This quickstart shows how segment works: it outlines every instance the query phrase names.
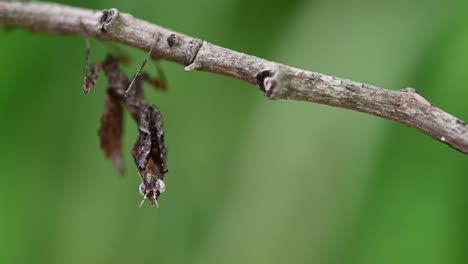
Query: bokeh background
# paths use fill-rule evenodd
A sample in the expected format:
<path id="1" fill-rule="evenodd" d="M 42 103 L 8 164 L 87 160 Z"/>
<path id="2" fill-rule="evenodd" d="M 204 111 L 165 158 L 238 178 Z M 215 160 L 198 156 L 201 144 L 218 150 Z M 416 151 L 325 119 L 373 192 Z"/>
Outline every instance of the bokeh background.
<path id="1" fill-rule="evenodd" d="M 369 115 L 305 102 L 269 101 L 254 87 L 240 81 L 204 72 L 185 73 L 182 66 L 162 61 L 170 85 L 167 94 L 146 89 L 149 101 L 158 105 L 164 114 L 170 173 L 167 178 L 167 192 L 161 197 L 159 210 L 146 205 L 140 209 L 139 179 L 129 152 L 137 136 L 136 126 L 127 114 L 125 124 L 125 145 L 126 177 L 119 176 L 99 148 L 97 133 L 107 81 L 101 77 L 92 94 L 84 95 L 81 89 L 85 44 L 82 38 L 40 35 L 21 30 L 0 30 L 0 263 L 322 263 L 413 263 L 467 263 L 468 255 L 468 172 L 468 158 L 409 127 Z M 303 1 L 238 0 L 214 1 L 88 1 L 63 1 L 63 3 L 97 9 L 113 7 L 158 24 L 236 50 L 294 66 L 392 89 L 414 87 L 433 103 L 463 120 L 468 120 L 468 21 L 466 1 L 409 0 Z M 113 47 L 92 40 L 92 62 L 101 60 Z M 131 75 L 146 53 L 131 48 L 121 47 L 135 62 L 125 70 Z"/>

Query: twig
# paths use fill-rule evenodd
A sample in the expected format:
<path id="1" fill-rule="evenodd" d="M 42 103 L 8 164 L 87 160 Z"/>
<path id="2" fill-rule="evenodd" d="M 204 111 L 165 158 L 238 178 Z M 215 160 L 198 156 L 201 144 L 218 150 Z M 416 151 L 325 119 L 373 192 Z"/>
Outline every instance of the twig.
<path id="1" fill-rule="evenodd" d="M 314 102 L 359 111 L 393 120 L 414 128 L 431 137 L 463 153 L 468 155 L 468 127 L 466 123 L 432 105 L 412 88 L 408 88 L 398 91 L 386 90 L 370 85 L 295 68 L 238 52 L 214 45 L 207 42 L 178 33 L 136 18 L 128 14 L 120 13 L 115 9 L 100 11 L 79 8 L 49 3 L 24 3 L 14 2 L 10 3 L 0 2 L 0 26 L 18 26 L 42 33 L 66 35 L 77 35 L 118 42 L 146 50 L 154 44 L 154 48 L 151 53 L 152 57 L 164 59 L 185 65 L 187 71 L 196 69 L 221 74 L 239 79 L 258 86 L 269 99 L 287 99 Z M 154 43 L 154 34 L 159 36 L 158 41 Z"/>

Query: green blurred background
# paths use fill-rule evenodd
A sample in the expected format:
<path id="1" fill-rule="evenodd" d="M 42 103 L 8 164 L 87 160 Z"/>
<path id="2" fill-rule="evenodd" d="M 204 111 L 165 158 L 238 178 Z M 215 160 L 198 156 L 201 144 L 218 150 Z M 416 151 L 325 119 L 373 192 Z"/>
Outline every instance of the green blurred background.
<path id="1" fill-rule="evenodd" d="M 167 178 L 167 192 L 161 197 L 159 210 L 146 205 L 140 209 L 139 179 L 129 151 L 137 136 L 136 126 L 127 114 L 125 124 L 125 155 L 127 176 L 119 176 L 99 148 L 97 133 L 107 81 L 101 77 L 94 91 L 85 97 L 81 89 L 85 44 L 82 38 L 40 35 L 21 30 L 0 31 L 0 174 L 0 263 L 322 263 L 468 263 L 468 234 L 467 157 L 409 127 L 369 115 L 305 102 L 269 101 L 254 87 L 240 81 L 204 72 L 185 73 L 182 66 L 162 61 L 169 83 L 169 92 L 162 93 L 147 89 L 148 100 L 158 105 L 164 114 L 170 173 Z M 249 0 L 207 1 L 90 1 L 63 1 L 63 3 L 97 9 L 113 7 L 158 24 L 236 50 L 294 66 L 392 89 L 414 87 L 432 102 L 460 119 L 468 120 L 468 21 L 466 1 L 383 1 L 363 0 L 351 1 Z M 125 70 L 132 75 L 146 53 L 131 48 L 122 47 L 135 62 Z M 101 60 L 111 47 L 92 40 L 92 62 Z"/>

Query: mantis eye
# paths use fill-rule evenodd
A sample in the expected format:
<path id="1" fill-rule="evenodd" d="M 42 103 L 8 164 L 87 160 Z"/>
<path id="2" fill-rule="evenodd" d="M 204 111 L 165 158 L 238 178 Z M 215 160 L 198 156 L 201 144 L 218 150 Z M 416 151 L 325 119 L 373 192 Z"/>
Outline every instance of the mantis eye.
<path id="1" fill-rule="evenodd" d="M 159 179 L 157 179 L 156 184 L 156 189 L 160 192 L 158 193 L 163 193 L 165 191 L 166 187 L 163 181 Z"/>
<path id="2" fill-rule="evenodd" d="M 151 186 L 147 187 L 143 182 L 139 186 L 139 191 L 143 198 L 142 202 L 140 203 L 140 207 L 141 207 L 146 199 L 149 198 L 152 204 L 158 207 L 157 198 L 158 198 L 160 194 L 164 192 L 166 188 L 164 183 L 162 180 L 158 179 L 154 182 L 154 177 L 152 183 L 151 181 Z"/>
<path id="3" fill-rule="evenodd" d="M 146 196 L 146 189 L 144 184 L 142 182 L 139 187 L 139 191 L 142 196 Z"/>
<path id="4" fill-rule="evenodd" d="M 160 194 L 161 193 L 165 192 L 166 188 L 165 184 L 162 180 L 158 179 L 157 178 L 155 185 L 157 192 L 158 190 Z M 146 196 L 147 194 L 147 190 L 143 182 L 139 186 L 139 191 L 142 196 Z"/>

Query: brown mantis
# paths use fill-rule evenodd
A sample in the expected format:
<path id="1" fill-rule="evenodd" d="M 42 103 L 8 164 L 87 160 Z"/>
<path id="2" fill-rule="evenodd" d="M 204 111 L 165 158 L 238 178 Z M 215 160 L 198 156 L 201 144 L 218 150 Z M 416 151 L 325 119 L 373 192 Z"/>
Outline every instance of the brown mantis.
<path id="1" fill-rule="evenodd" d="M 123 173 L 122 142 L 123 111 L 124 107 L 138 124 L 139 136 L 132 150 L 132 154 L 142 182 L 139 189 L 144 198 L 141 204 L 148 198 L 153 205 L 158 206 L 157 201 L 160 195 L 165 189 L 164 178 L 168 171 L 166 164 L 166 149 L 164 143 L 163 119 L 159 108 L 154 105 L 148 105 L 145 99 L 142 86 L 143 82 L 147 82 L 159 90 L 166 90 L 165 80 L 161 70 L 157 67 L 160 78 L 152 78 L 142 70 L 150 56 L 154 45 L 152 46 L 131 82 L 120 69 L 120 65 L 129 61 L 124 57 L 115 57 L 109 54 L 104 61 L 92 65 L 88 73 L 90 50 L 89 40 L 86 39 L 86 56 L 84 70 L 83 87 L 84 93 L 89 93 L 94 87 L 101 71 L 106 74 L 108 81 L 104 105 L 104 111 L 101 118 L 101 125 L 99 132 L 100 144 L 106 155 L 112 162 L 119 172 Z"/>

